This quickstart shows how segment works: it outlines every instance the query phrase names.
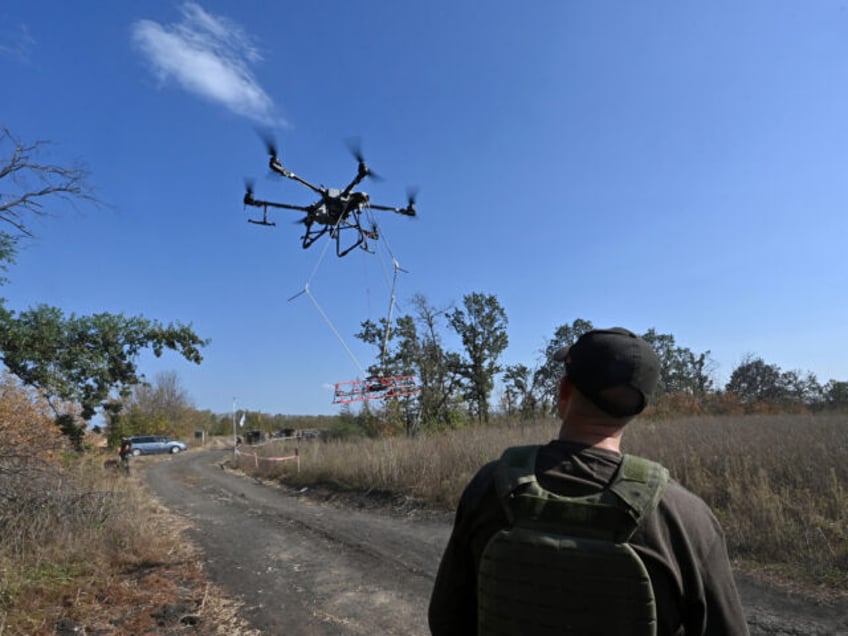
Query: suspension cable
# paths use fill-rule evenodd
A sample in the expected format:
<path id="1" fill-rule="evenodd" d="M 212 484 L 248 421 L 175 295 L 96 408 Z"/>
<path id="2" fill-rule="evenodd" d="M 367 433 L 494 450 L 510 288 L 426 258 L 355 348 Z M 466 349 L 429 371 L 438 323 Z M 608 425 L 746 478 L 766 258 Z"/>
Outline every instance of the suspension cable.
<path id="1" fill-rule="evenodd" d="M 328 236 L 324 246 L 315 265 L 312 270 L 302 290 L 288 299 L 289 302 L 304 294 L 308 296 L 332 332 L 339 341 L 352 360 L 362 377 L 366 375 L 361 365 L 337 329 L 312 293 L 310 288 L 310 284 L 317 272 L 319 267 L 323 260 L 330 245 L 334 239 L 332 236 Z M 334 228 L 338 230 L 338 222 Z"/>
<path id="2" fill-rule="evenodd" d="M 304 291 L 308 296 L 331 330 L 336 336 L 352 360 L 359 371 L 362 377 L 366 376 L 365 372 L 357 359 L 325 312 L 310 291 L 308 282 L 305 286 Z"/>
<path id="3" fill-rule="evenodd" d="M 332 241 L 337 239 L 339 225 L 342 221 L 341 217 L 334 227 L 335 231 L 328 237 L 322 250 L 302 290 L 288 299 L 289 302 L 302 295 L 307 295 L 332 332 L 336 337 L 349 356 L 360 373 L 361 377 L 366 377 L 365 371 L 352 351 L 311 291 L 310 285 L 324 259 Z M 399 271 L 403 271 L 393 253 L 385 235 L 381 235 L 379 242 L 383 244 L 392 262 L 393 272 L 390 295 L 390 302 L 384 335 L 381 350 L 381 363 L 384 363 L 391 330 L 391 323 L 396 302 L 395 290 L 397 281 L 397 275 Z M 382 258 L 378 247 L 376 252 L 380 261 L 385 283 L 388 287 L 388 275 L 386 265 Z M 366 207 L 366 213 L 375 228 L 376 222 L 373 217 L 373 213 L 370 207 Z"/>
<path id="4" fill-rule="evenodd" d="M 385 247 L 386 251 L 391 259 L 393 271 L 392 276 L 392 281 L 390 287 L 390 301 L 383 338 L 380 357 L 381 364 L 385 367 L 385 359 L 392 328 L 392 321 L 394 308 L 396 304 L 396 296 L 395 292 L 398 274 L 399 271 L 407 272 L 401 268 L 398 261 L 394 255 L 386 235 L 381 233 L 381 242 Z M 378 248 L 377 250 L 387 287 L 389 286 L 387 269 Z M 376 228 L 376 222 L 373 216 L 373 212 L 369 206 L 367 212 L 369 220 Z"/>

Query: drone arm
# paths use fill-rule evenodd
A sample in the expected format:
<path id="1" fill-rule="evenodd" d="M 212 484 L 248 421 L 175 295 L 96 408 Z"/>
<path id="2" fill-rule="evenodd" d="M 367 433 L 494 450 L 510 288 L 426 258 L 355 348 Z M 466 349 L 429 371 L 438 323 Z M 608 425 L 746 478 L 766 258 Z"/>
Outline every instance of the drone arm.
<path id="1" fill-rule="evenodd" d="M 405 208 L 392 207 L 373 204 L 368 203 L 368 207 L 375 210 L 380 210 L 393 212 L 404 215 L 409 216 L 416 216 L 416 212 L 413 206 L 411 205 Z"/>
<path id="2" fill-rule="evenodd" d="M 280 203 L 270 202 L 263 202 L 264 207 L 265 206 L 283 209 L 295 210 L 307 212 L 311 209 L 309 207 L 293 205 Z"/>
<path id="3" fill-rule="evenodd" d="M 308 212 L 310 208 L 302 206 L 293 205 L 255 199 L 251 197 L 246 196 L 244 200 L 244 204 L 247 205 L 264 208 L 269 207 L 284 209 L 298 210 L 299 211 Z"/>
<path id="4" fill-rule="evenodd" d="M 357 175 L 348 185 L 342 192 L 342 196 L 348 196 L 353 190 L 369 173 L 366 169 L 360 169 Z"/>
<path id="5" fill-rule="evenodd" d="M 290 171 L 283 166 L 276 157 L 272 157 L 269 163 L 270 169 L 284 177 L 294 180 L 315 192 L 319 194 L 323 194 L 322 189 L 312 184 L 306 180 Z"/>

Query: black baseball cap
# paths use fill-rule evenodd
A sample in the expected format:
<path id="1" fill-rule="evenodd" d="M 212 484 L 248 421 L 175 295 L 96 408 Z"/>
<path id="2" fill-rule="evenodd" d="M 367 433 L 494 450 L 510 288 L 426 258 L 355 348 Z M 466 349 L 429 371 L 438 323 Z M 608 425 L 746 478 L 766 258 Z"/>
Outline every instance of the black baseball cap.
<path id="1" fill-rule="evenodd" d="M 598 329 L 583 333 L 572 346 L 560 349 L 553 354 L 553 359 L 565 362 L 566 374 L 572 384 L 591 401 L 608 414 L 618 417 L 627 417 L 636 415 L 644 409 L 656 387 L 660 373 L 660 361 L 654 350 L 644 339 L 624 328 L 616 327 L 608 329 Z M 641 398 L 637 401 L 616 399 L 615 395 L 606 390 L 614 387 L 628 387 L 636 391 Z"/>

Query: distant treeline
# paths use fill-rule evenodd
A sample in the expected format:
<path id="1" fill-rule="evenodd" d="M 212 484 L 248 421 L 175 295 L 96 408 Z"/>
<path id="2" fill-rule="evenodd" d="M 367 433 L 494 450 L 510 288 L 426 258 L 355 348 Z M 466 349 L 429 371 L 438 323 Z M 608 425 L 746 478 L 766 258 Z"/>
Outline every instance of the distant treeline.
<path id="1" fill-rule="evenodd" d="M 414 435 L 421 430 L 453 429 L 501 418 L 532 420 L 553 416 L 557 383 L 564 369 L 550 358 L 555 350 L 572 344 L 595 325 L 581 318 L 556 328 L 544 347 L 535 353 L 536 363 L 501 365 L 500 358 L 507 345 L 507 315 L 495 296 L 476 293 L 464 297 L 461 308 L 435 308 L 420 294 L 413 299 L 414 313 L 399 316 L 387 333 L 387 324 L 364 321 L 358 339 L 375 346 L 377 359 L 367 370 L 373 377 L 414 376 L 421 391 L 417 395 L 389 400 L 374 400 L 343 406 L 339 414 L 317 416 L 270 414 L 253 411 L 221 414 L 194 411 L 186 424 L 186 412 L 171 408 L 171 416 L 159 424 L 188 435 L 191 428 L 218 435 L 233 434 L 234 423 L 238 430 L 258 430 L 271 434 L 283 431 L 321 430 L 326 437 Z M 848 381 L 819 381 L 813 373 L 782 369 L 753 355 L 746 356 L 721 387 L 714 378 L 716 365 L 708 351 L 696 352 L 677 343 L 674 336 L 650 329 L 640 335 L 652 344 L 661 361 L 661 380 L 646 417 L 718 414 L 781 413 L 848 409 Z M 153 398 L 157 392 L 174 397 L 174 378 L 158 378 L 162 389 L 150 388 L 137 389 L 120 416 L 125 426 L 151 428 L 151 414 L 164 412 L 155 405 L 163 400 Z M 462 348 L 454 351 L 446 342 L 457 342 Z"/>
<path id="2" fill-rule="evenodd" d="M 495 296 L 475 292 L 464 297 L 461 307 L 436 308 L 422 294 L 413 297 L 413 313 L 399 316 L 389 330 L 386 322 L 365 321 L 357 337 L 377 348 L 377 360 L 368 370 L 375 376 L 413 375 L 419 379 L 421 394 L 399 404 L 375 404 L 354 416 L 343 412 L 343 419 L 356 419 L 359 428 L 376 435 L 383 430 L 405 429 L 410 434 L 422 427 L 456 428 L 473 420 L 488 421 L 491 414 L 530 420 L 555 414 L 556 385 L 564 369 L 550 358 L 556 350 L 573 344 L 581 335 L 595 327 L 589 320 L 577 319 L 556 328 L 544 347 L 534 353 L 535 363 L 501 365 L 500 358 L 508 343 L 506 312 Z M 677 344 L 673 334 L 662 334 L 652 328 L 640 335 L 652 345 L 661 360 L 661 378 L 649 415 L 736 414 L 848 408 L 848 381 L 831 380 L 821 383 L 813 373 L 782 369 L 753 355 L 746 356 L 723 387 L 718 384 L 710 351 L 698 352 Z M 447 341 L 461 343 L 461 350 L 450 350 Z"/>

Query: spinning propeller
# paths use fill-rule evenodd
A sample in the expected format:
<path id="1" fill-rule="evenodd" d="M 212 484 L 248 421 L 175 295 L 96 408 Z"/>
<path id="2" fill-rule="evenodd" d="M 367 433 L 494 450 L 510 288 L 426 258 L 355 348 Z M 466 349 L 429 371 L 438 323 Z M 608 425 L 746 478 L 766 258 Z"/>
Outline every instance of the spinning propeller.
<path id="1" fill-rule="evenodd" d="M 254 202 L 254 198 L 253 198 L 255 182 L 254 180 L 249 178 L 245 178 L 244 181 L 245 186 L 244 205 L 250 205 Z"/>
<path id="2" fill-rule="evenodd" d="M 266 148 L 268 155 L 272 160 L 276 160 L 278 156 L 277 148 L 275 139 L 273 135 L 269 130 L 262 128 L 256 128 L 257 132 Z"/>
<path id="3" fill-rule="evenodd" d="M 417 216 L 416 203 L 418 192 L 418 187 L 412 187 L 407 189 L 407 198 L 408 204 L 405 213 L 409 216 Z"/>
<path id="4" fill-rule="evenodd" d="M 370 169 L 365 161 L 361 145 L 361 140 L 357 138 L 347 139 L 347 144 L 350 151 L 353 156 L 357 161 L 358 165 L 358 174 L 357 178 L 360 180 L 368 177 L 376 181 L 383 181 L 382 177 Z"/>

